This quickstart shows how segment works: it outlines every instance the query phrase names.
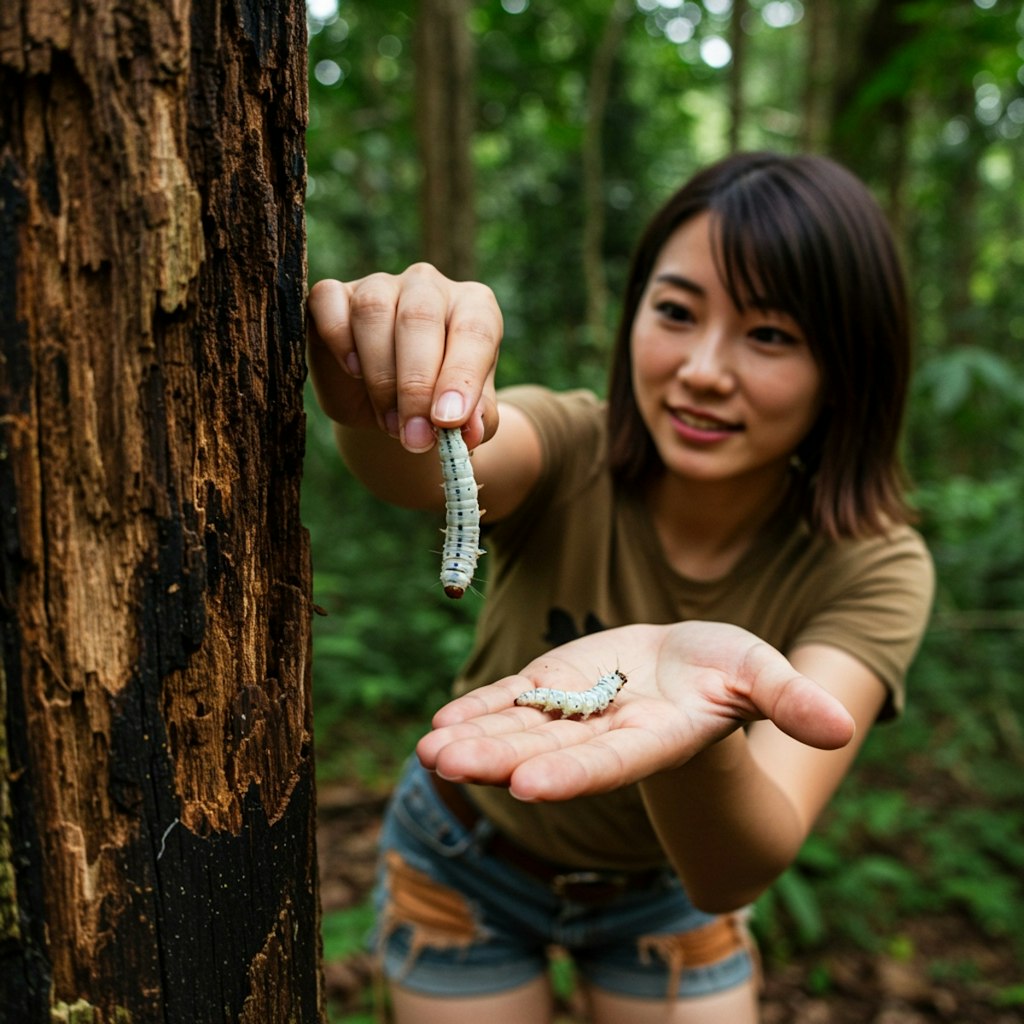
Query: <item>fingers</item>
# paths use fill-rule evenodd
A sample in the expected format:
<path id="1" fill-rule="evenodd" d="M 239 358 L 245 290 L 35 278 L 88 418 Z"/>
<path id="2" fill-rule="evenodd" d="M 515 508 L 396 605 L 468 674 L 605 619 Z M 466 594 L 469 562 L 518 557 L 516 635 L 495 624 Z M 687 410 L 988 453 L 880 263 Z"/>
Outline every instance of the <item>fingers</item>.
<path id="1" fill-rule="evenodd" d="M 456 286 L 458 291 L 449 304 L 445 356 L 435 387 L 431 419 L 438 426 L 452 427 L 464 424 L 471 415 L 475 418 L 468 425 L 467 442 L 471 447 L 494 431 L 497 420 L 497 410 L 493 384 L 503 327 L 502 315 L 492 291 L 484 285 L 470 282 Z M 479 427 L 480 437 L 474 436 Z"/>
<path id="2" fill-rule="evenodd" d="M 359 381 L 366 398 L 365 408 L 381 430 L 401 439 L 409 450 L 422 451 L 434 444 L 433 426 L 466 426 L 467 443 L 473 446 L 494 430 L 497 421 L 493 379 L 503 326 L 501 314 L 492 291 L 481 284 L 452 282 L 427 264 L 417 264 L 399 275 L 377 274 L 349 283 L 323 281 L 314 286 L 309 297 L 311 359 L 317 377 L 318 397 L 333 387 L 347 389 L 350 381 Z M 323 352 L 328 352 L 337 366 L 332 373 L 324 365 Z M 324 408 L 338 409 L 329 396 Z"/>
<path id="3" fill-rule="evenodd" d="M 614 729 L 607 719 L 588 722 L 564 719 L 535 722 L 537 713 L 524 709 L 515 709 L 442 729 L 423 738 L 416 750 L 424 766 L 451 780 L 494 785 L 508 785 L 513 796 L 523 801 L 554 801 L 605 792 L 638 781 L 678 760 L 681 745 L 691 745 L 691 755 L 699 746 L 696 735 L 666 743 L 647 725 L 625 725 Z"/>
<path id="4" fill-rule="evenodd" d="M 534 686 L 533 682 L 524 676 L 509 676 L 498 682 L 481 687 L 451 701 L 435 713 L 432 722 L 433 728 L 438 729 L 494 713 L 509 709 L 518 695 Z"/>
<path id="5" fill-rule="evenodd" d="M 519 765 L 512 773 L 509 786 L 512 795 L 525 802 L 557 801 L 606 792 L 637 782 L 667 767 L 669 762 L 669 751 L 649 729 L 637 726 L 625 726 L 592 738 L 587 742 L 569 748 L 541 754 Z M 673 759 L 678 757 L 678 748 L 671 751 Z"/>
<path id="6" fill-rule="evenodd" d="M 593 732 L 584 722 L 565 720 L 537 722 L 538 712 L 527 709 L 514 709 L 507 712 L 441 730 L 424 738 L 416 748 L 423 765 L 451 780 L 487 784 L 507 784 L 514 770 L 525 761 L 584 742 Z"/>
<path id="7" fill-rule="evenodd" d="M 309 367 L 316 396 L 325 413 L 337 422 L 355 426 L 372 426 L 377 420 L 361 378 L 357 356 L 351 339 L 348 290 L 342 282 L 326 280 L 317 283 L 309 293 L 307 326 Z"/>
<path id="8" fill-rule="evenodd" d="M 523 675 L 510 677 L 465 695 L 439 711 L 434 720 L 435 731 L 422 739 L 417 751 L 426 767 L 454 780 L 509 786 L 512 794 L 523 801 L 558 800 L 607 791 L 677 766 L 726 737 L 743 723 L 768 718 L 797 741 L 823 749 L 839 749 L 850 741 L 856 724 L 838 698 L 801 673 L 780 652 L 739 627 L 694 621 L 665 627 L 644 626 L 622 627 L 568 644 L 529 665 Z M 518 694 L 536 685 L 577 688 L 596 659 L 611 656 L 619 645 L 636 652 L 641 641 L 655 654 L 653 671 L 633 670 L 624 697 L 604 713 L 586 720 L 552 719 L 539 710 L 511 706 Z"/>
<path id="9" fill-rule="evenodd" d="M 448 777 L 490 782 L 506 782 L 513 767 L 525 758 L 583 740 L 601 730 L 582 721 L 556 720 L 536 709 L 514 706 L 513 699 L 525 688 L 516 681 L 518 677 L 510 677 L 504 681 L 474 691 L 448 704 L 434 716 L 432 731 L 422 738 L 417 746 L 417 753 L 426 768 L 440 771 Z M 441 768 L 442 751 L 456 744 L 462 744 L 462 757 L 456 762 L 446 761 L 446 770 Z M 448 775 L 457 768 L 458 775 Z"/>
<path id="10" fill-rule="evenodd" d="M 507 784 L 514 769 L 525 761 L 544 754 L 569 748 L 602 734 L 612 727 L 610 716 L 586 720 L 552 719 L 550 715 L 535 708 L 514 706 L 515 696 L 533 687 L 530 680 L 521 676 L 514 676 L 475 690 L 449 703 L 434 716 L 432 731 L 422 738 L 417 746 L 417 754 L 426 768 L 438 771 L 447 778 L 493 784 Z"/>
<path id="11" fill-rule="evenodd" d="M 387 325 L 393 339 L 393 349 L 382 344 L 379 351 L 388 358 L 375 391 L 394 419 L 393 430 L 412 451 L 427 450 L 435 441 L 430 416 L 435 387 L 445 356 L 448 295 L 444 288 L 425 274 L 422 279 L 412 278 L 398 293 L 393 324 Z"/>

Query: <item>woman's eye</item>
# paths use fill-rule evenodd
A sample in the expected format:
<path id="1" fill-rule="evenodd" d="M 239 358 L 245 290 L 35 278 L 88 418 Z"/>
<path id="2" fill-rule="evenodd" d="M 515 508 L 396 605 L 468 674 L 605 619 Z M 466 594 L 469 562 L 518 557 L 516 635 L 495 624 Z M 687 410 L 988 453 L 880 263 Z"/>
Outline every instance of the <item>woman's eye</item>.
<path id="1" fill-rule="evenodd" d="M 797 342 L 796 337 L 790 333 L 778 327 L 765 325 L 754 329 L 750 332 L 752 337 L 759 342 L 772 345 L 791 345 Z"/>
<path id="2" fill-rule="evenodd" d="M 688 307 L 672 301 L 661 301 L 655 307 L 660 314 L 668 319 L 678 322 L 690 322 L 693 318 L 692 314 Z"/>

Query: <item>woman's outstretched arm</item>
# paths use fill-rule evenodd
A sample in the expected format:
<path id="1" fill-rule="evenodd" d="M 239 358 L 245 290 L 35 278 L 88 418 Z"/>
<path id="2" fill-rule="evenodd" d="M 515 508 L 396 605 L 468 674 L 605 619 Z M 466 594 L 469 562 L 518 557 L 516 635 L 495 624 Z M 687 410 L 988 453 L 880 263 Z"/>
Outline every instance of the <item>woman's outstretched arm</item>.
<path id="1" fill-rule="evenodd" d="M 749 902 L 793 860 L 821 808 L 844 776 L 884 697 L 882 684 L 854 658 L 827 647 L 804 648 L 790 660 L 746 630 L 719 623 L 685 622 L 665 626 L 637 625 L 597 633 L 558 648 L 527 666 L 522 673 L 469 693 L 437 712 L 433 731 L 421 740 L 417 750 L 425 766 L 455 780 L 508 786 L 515 797 L 529 801 L 563 800 L 639 782 L 655 830 L 697 905 L 713 910 L 728 910 Z M 628 681 L 609 710 L 586 720 L 570 719 L 512 703 L 518 694 L 535 686 L 572 690 L 587 690 L 609 666 L 629 666 Z M 825 687 L 804 672 L 830 675 Z"/>

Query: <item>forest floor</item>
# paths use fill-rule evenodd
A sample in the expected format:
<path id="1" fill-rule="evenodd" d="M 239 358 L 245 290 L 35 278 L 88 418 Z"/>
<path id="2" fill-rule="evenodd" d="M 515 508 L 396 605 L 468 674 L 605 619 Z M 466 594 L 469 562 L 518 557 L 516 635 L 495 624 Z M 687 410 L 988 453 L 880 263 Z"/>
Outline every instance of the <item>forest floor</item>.
<path id="1" fill-rule="evenodd" d="M 762 1024 L 1023 1024 L 1024 1012 L 1020 1006 L 1000 1006 L 999 993 L 1021 986 L 1024 977 L 1010 945 L 987 938 L 967 919 L 945 914 L 901 921 L 902 953 L 871 952 L 848 945 L 824 946 L 811 952 L 794 954 L 784 963 L 766 962 L 762 1006 Z M 324 917 L 364 905 L 373 881 L 376 842 L 385 796 L 366 787 L 341 783 L 320 786 L 319 856 Z M 371 963 L 367 954 L 356 950 L 333 959 L 328 949 L 324 966 L 332 1023 L 374 1021 L 371 997 Z M 570 996 L 561 1008 L 556 1024 L 584 1024 L 586 1017 Z"/>

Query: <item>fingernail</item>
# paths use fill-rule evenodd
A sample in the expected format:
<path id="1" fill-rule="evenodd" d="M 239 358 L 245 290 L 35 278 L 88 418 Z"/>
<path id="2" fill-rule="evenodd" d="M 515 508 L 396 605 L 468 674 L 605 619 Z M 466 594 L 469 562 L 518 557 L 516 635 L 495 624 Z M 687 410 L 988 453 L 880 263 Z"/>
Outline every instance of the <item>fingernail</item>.
<path id="1" fill-rule="evenodd" d="M 434 417 L 438 420 L 457 420 L 461 418 L 464 412 L 465 404 L 463 397 L 459 392 L 449 391 L 441 395 L 434 406 Z"/>
<path id="2" fill-rule="evenodd" d="M 362 377 L 360 360 L 355 352 L 351 352 L 346 357 L 344 361 L 345 369 L 354 377 L 358 378 Z"/>
<path id="3" fill-rule="evenodd" d="M 384 423 L 386 432 L 391 436 L 395 438 L 399 438 L 399 418 L 397 410 L 393 409 L 385 414 Z"/>
<path id="4" fill-rule="evenodd" d="M 412 417 L 402 429 L 401 439 L 404 447 L 412 452 L 420 452 L 429 450 L 435 442 L 435 437 L 433 429 L 429 421 L 423 417 Z"/>

